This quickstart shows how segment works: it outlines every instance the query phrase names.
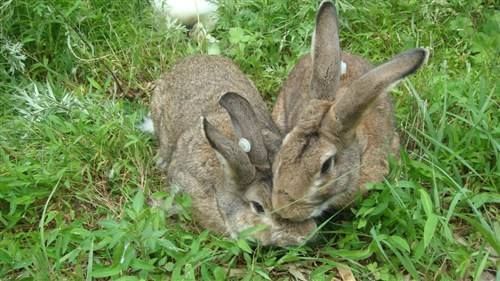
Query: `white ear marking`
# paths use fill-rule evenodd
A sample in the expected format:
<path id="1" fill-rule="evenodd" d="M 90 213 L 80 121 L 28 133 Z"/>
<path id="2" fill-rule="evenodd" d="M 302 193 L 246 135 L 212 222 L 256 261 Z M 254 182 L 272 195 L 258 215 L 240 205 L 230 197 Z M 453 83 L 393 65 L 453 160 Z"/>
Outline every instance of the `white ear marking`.
<path id="1" fill-rule="evenodd" d="M 248 153 L 249 152 L 251 151 L 251 145 L 250 141 L 245 138 L 240 138 L 238 143 L 240 147 L 243 151 Z"/>
<path id="2" fill-rule="evenodd" d="M 343 61 L 341 61 L 341 75 L 342 75 L 346 74 L 347 70 L 347 64 Z"/>

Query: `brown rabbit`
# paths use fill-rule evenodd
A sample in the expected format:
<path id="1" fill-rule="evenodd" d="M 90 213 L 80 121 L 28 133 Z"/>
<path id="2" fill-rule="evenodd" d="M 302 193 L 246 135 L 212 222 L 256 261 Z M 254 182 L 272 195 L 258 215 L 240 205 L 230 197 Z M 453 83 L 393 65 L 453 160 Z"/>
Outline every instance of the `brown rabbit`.
<path id="1" fill-rule="evenodd" d="M 281 219 L 272 212 L 271 199 L 272 172 L 271 161 L 279 148 L 281 137 L 261 97 L 252 83 L 230 60 L 216 56 L 204 56 L 200 55 L 186 58 L 179 62 L 165 75 L 157 81 L 151 104 L 154 131 L 159 139 L 159 164 L 166 169 L 170 184 L 191 195 L 194 220 L 207 229 L 234 237 L 247 228 L 262 225 L 267 228 L 254 234 L 254 238 L 266 245 L 284 246 L 302 243 L 316 228 L 314 221 L 292 222 Z"/>
<path id="2" fill-rule="evenodd" d="M 337 17 L 335 7 L 330 1 L 323 1 L 317 14 L 311 54 L 303 56 L 290 74 L 279 95 L 273 111 L 273 118 L 285 137 L 281 148 L 273 164 L 273 193 L 272 198 L 273 208 L 281 217 L 297 221 L 303 220 L 320 215 L 327 208 L 341 208 L 351 203 L 357 194 L 365 193 L 365 183 L 381 181 L 388 172 L 387 158 L 390 153 L 397 154 L 399 149 L 399 138 L 394 128 L 392 103 L 387 93 L 393 85 L 422 66 L 427 59 L 428 53 L 426 49 L 414 49 L 398 55 L 389 61 L 375 68 L 364 59 L 341 51 L 339 44 L 339 35 Z M 341 74 L 341 66 L 345 62 L 347 73 Z"/>

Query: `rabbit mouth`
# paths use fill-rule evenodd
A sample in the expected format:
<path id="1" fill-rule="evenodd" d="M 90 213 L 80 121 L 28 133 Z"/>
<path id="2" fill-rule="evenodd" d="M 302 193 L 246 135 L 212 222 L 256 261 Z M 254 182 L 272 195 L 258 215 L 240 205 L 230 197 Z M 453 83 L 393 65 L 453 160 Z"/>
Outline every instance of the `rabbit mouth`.
<path id="1" fill-rule="evenodd" d="M 345 199 L 350 197 L 349 187 L 343 187 L 338 190 L 332 190 L 326 194 L 321 196 L 314 201 L 314 209 L 311 214 L 310 218 L 318 217 L 325 211 L 329 209 L 339 207 Z"/>
<path id="2" fill-rule="evenodd" d="M 271 236 L 271 244 L 278 245 L 276 246 L 283 247 L 297 245 L 304 243 L 307 241 L 307 236 L 306 236 L 299 234 L 292 234 L 284 232 L 273 232 Z"/>
<path id="3" fill-rule="evenodd" d="M 319 196 L 318 197 L 314 202 L 315 205 L 322 205 L 326 202 L 330 201 L 334 201 L 343 196 L 349 189 L 350 188 L 345 186 L 337 190 L 336 191 L 333 185 L 334 184 L 330 184 L 329 189 L 327 192 Z"/>
<path id="4" fill-rule="evenodd" d="M 275 239 L 277 245 L 282 247 L 295 245 L 300 244 L 306 241 L 305 237 L 284 237 L 286 238 L 280 237 L 283 235 L 280 235 L 273 239 Z"/>
<path id="5" fill-rule="evenodd" d="M 323 183 L 321 186 L 312 188 L 313 192 L 297 199 L 292 198 L 288 193 L 284 201 L 286 203 L 274 209 L 281 218 L 293 221 L 302 221 L 320 216 L 325 211 L 331 208 L 344 198 L 349 191 L 349 187 L 343 187 L 339 190 L 335 190 L 334 182 Z"/>
<path id="6" fill-rule="evenodd" d="M 330 197 L 326 200 L 323 201 L 319 204 L 315 206 L 313 211 L 311 213 L 310 217 L 312 218 L 317 217 L 323 214 L 323 212 L 337 205 L 336 203 L 340 201 L 345 195 L 345 192 L 348 191 L 348 188 L 344 188 L 339 191 L 337 191 Z"/>

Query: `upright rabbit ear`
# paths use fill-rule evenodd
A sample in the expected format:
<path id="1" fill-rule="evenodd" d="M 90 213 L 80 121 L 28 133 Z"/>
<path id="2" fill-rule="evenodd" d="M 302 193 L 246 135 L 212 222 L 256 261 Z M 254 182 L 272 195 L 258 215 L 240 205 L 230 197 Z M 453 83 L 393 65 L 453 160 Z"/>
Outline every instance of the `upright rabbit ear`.
<path id="1" fill-rule="evenodd" d="M 356 80 L 352 82 L 347 91 L 335 104 L 330 111 L 330 115 L 334 114 L 337 122 L 340 126 L 337 130 L 337 134 L 355 127 L 364 112 L 377 97 L 388 90 L 403 78 L 413 73 L 425 63 L 428 57 L 428 52 L 426 49 L 418 48 L 399 54 L 389 61 L 373 69 Z"/>
<path id="2" fill-rule="evenodd" d="M 228 92 L 221 97 L 219 102 L 227 111 L 230 116 L 236 136 L 239 138 L 241 147 L 247 152 L 251 162 L 257 167 L 263 169 L 270 168 L 271 154 L 274 154 L 277 147 L 275 149 L 275 142 L 280 140 L 279 132 L 275 126 L 268 129 L 269 124 L 265 124 L 257 118 L 255 112 L 249 102 L 244 98 L 238 94 L 232 92 Z M 272 125 L 274 124 L 270 118 L 267 121 Z M 268 154 L 268 149 L 270 150 Z"/>
<path id="3" fill-rule="evenodd" d="M 311 81 L 311 89 L 312 97 L 318 99 L 324 99 L 333 100 L 340 81 L 341 67 L 341 52 L 340 47 L 337 14 L 334 4 L 329 1 L 323 1 L 320 5 L 316 18 L 316 25 L 313 37 L 312 50 L 312 57 L 313 67 Z"/>
<path id="4" fill-rule="evenodd" d="M 246 153 L 240 148 L 238 144 L 228 139 L 203 117 L 202 118 L 202 126 L 204 134 L 209 143 L 216 152 L 219 159 L 222 163 L 225 176 L 229 179 L 233 180 L 236 184 L 236 186 L 243 186 L 251 183 L 255 176 L 255 168 L 250 161 Z"/>

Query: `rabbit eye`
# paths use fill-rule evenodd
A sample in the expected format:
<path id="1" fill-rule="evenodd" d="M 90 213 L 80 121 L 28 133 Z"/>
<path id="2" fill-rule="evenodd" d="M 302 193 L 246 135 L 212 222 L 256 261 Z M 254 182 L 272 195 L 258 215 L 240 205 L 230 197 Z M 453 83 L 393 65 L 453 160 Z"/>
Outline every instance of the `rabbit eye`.
<path id="1" fill-rule="evenodd" d="M 335 156 L 331 156 L 326 161 L 325 160 L 321 166 L 321 173 L 322 175 L 327 173 L 333 168 L 334 164 Z"/>
<path id="2" fill-rule="evenodd" d="M 262 205 L 259 203 L 255 201 L 251 201 L 250 203 L 252 207 L 252 208 L 257 214 L 261 214 L 264 213 L 264 209 Z"/>

